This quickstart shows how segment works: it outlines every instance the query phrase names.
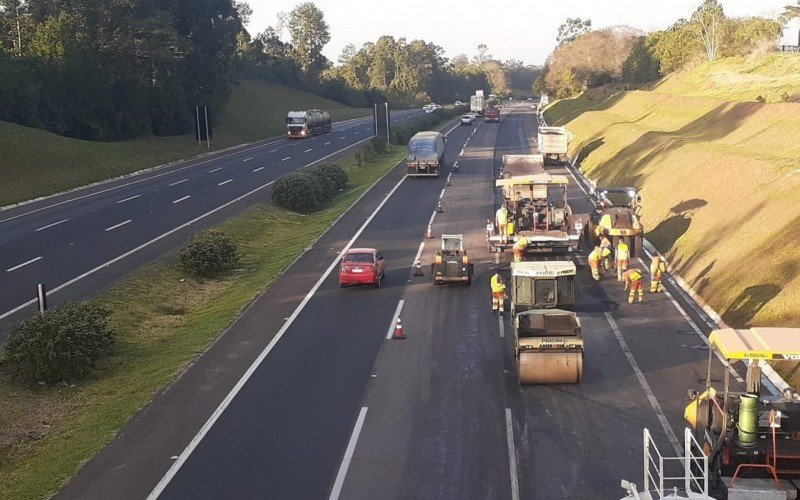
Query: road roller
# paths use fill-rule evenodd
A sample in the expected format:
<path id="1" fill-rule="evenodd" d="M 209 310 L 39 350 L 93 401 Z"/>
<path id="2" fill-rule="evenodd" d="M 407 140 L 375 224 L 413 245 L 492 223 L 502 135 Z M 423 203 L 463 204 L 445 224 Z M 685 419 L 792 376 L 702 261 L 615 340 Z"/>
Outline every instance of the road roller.
<path id="1" fill-rule="evenodd" d="M 575 287 L 576 267 L 572 261 L 522 261 L 511 263 L 511 290 L 512 294 L 511 313 L 513 318 L 517 313 L 532 309 L 560 308 L 565 309 L 574 305 L 576 291 Z"/>
<path id="2" fill-rule="evenodd" d="M 579 383 L 582 378 L 584 349 L 579 318 L 575 313 L 558 309 L 531 309 L 514 316 L 514 336 L 518 378 L 520 384 L 566 384 Z"/>
<path id="3" fill-rule="evenodd" d="M 702 390 L 690 390 L 690 402 L 685 409 L 684 417 L 695 433 L 695 437 L 707 454 L 711 497 L 717 498 L 796 498 L 796 496 L 781 496 L 786 492 L 797 495 L 797 487 L 785 479 L 796 479 L 800 474 L 800 402 L 794 389 L 786 385 L 777 387 L 783 394 L 775 395 L 761 391 L 761 371 L 765 361 L 797 362 L 800 358 L 800 328 L 756 327 L 749 329 L 721 329 L 712 331 L 709 337 L 708 362 L 705 384 Z M 718 364 L 717 359 L 722 359 L 727 367 L 741 361 L 746 363 L 746 378 L 743 384 L 731 387 L 730 370 Z M 757 486 L 764 496 L 754 496 L 753 489 Z M 722 375 L 722 387 L 714 386 L 713 381 L 718 381 Z M 712 365 L 716 365 L 717 373 L 712 374 Z"/>

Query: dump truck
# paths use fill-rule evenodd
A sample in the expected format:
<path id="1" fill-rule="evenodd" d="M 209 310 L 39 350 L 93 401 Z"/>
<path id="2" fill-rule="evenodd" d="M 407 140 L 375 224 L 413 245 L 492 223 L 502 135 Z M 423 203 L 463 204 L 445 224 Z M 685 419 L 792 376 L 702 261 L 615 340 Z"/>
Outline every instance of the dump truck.
<path id="1" fill-rule="evenodd" d="M 409 176 L 431 176 L 438 177 L 445 164 L 444 154 L 445 148 L 444 138 L 440 132 L 432 131 L 423 131 L 416 134 L 409 140 L 406 161 Z"/>
<path id="2" fill-rule="evenodd" d="M 484 122 L 492 122 L 499 123 L 500 119 L 500 112 L 499 108 L 493 106 L 487 107 L 484 113 Z"/>
<path id="3" fill-rule="evenodd" d="M 469 261 L 469 256 L 467 252 L 463 247 L 463 235 L 459 234 L 442 234 L 441 249 L 436 251 L 434 261 L 431 265 L 431 273 L 434 285 L 449 283 L 463 283 L 467 285 L 471 285 L 474 268 L 474 264 Z"/>
<path id="4" fill-rule="evenodd" d="M 620 242 L 624 242 L 628 245 L 632 258 L 640 257 L 643 250 L 644 227 L 641 221 L 641 197 L 635 187 L 615 188 L 611 187 L 592 191 L 592 195 L 595 199 L 596 210 L 586 227 L 587 237 L 593 239 L 597 243 L 602 236 L 606 236 L 615 248 Z"/>
<path id="5" fill-rule="evenodd" d="M 539 153 L 543 155 L 545 163 L 549 161 L 562 162 L 566 162 L 569 142 L 569 137 L 568 132 L 565 127 L 547 127 L 539 126 L 537 140 Z"/>
<path id="6" fill-rule="evenodd" d="M 526 238 L 529 244 L 525 251 L 526 255 L 541 253 L 571 253 L 579 250 L 585 228 L 591 218 L 590 214 L 574 214 L 567 201 L 568 177 L 561 175 L 550 175 L 544 171 L 542 155 L 503 155 L 503 163 L 502 178 L 496 180 L 494 185 L 502 191 L 502 201 L 514 226 L 514 234 L 505 236 L 500 234 L 500 228 L 494 224 L 487 224 L 486 240 L 488 249 L 493 252 L 502 252 L 510 248 L 522 237 Z"/>
<path id="7" fill-rule="evenodd" d="M 578 383 L 582 380 L 584 347 L 580 321 L 575 313 L 558 309 L 532 309 L 514 315 L 514 340 L 519 384 L 559 384 Z"/>
<path id="8" fill-rule="evenodd" d="M 327 111 L 313 109 L 302 111 L 289 111 L 286 118 L 287 130 L 287 134 L 289 138 L 307 138 L 326 133 L 332 132 L 332 124 L 330 116 Z"/>
<path id="9" fill-rule="evenodd" d="M 512 297 L 511 310 L 512 316 L 530 309 L 560 308 L 564 309 L 572 307 L 575 303 L 576 287 L 575 289 L 576 267 L 572 261 L 531 261 L 511 262 L 511 289 Z"/>
<path id="10" fill-rule="evenodd" d="M 483 93 L 483 90 L 478 90 L 475 95 L 470 97 L 470 111 L 482 116 L 485 110 L 485 101 Z"/>

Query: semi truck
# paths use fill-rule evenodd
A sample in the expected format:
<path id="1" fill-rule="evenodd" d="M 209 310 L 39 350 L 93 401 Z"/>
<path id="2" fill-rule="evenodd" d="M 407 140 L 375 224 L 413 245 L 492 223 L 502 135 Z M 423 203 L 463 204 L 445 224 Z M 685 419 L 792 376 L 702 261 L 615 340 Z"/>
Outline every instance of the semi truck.
<path id="1" fill-rule="evenodd" d="M 553 160 L 557 162 L 565 162 L 567 158 L 569 139 L 568 132 L 565 127 L 544 127 L 540 126 L 538 129 L 538 137 L 537 137 L 539 153 L 544 156 L 544 161 Z"/>
<path id="2" fill-rule="evenodd" d="M 441 133 L 434 131 L 423 131 L 416 134 L 411 138 L 408 144 L 408 151 L 406 161 L 409 176 L 429 176 L 438 177 L 445 163 L 444 154 L 445 146 L 443 137 Z"/>
<path id="3" fill-rule="evenodd" d="M 286 118 L 287 130 L 287 134 L 289 138 L 307 138 L 326 133 L 330 133 L 332 129 L 331 117 L 327 111 L 313 109 L 302 111 L 289 111 Z"/>

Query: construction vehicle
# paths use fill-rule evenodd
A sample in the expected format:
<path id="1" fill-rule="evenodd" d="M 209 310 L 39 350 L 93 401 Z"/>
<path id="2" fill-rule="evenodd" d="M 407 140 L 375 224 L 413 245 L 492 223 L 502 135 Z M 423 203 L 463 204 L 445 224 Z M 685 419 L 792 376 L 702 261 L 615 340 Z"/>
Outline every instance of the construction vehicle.
<path id="1" fill-rule="evenodd" d="M 417 132 L 409 141 L 406 162 L 408 170 L 408 176 L 433 176 L 438 177 L 445 164 L 444 154 L 445 148 L 444 138 L 440 132 L 432 131 Z"/>
<path id="2" fill-rule="evenodd" d="M 511 263 L 511 284 L 512 298 L 511 309 L 512 317 L 521 312 L 533 309 L 560 308 L 568 308 L 574 306 L 576 291 L 575 285 L 576 267 L 572 261 L 555 261 L 524 261 Z"/>
<path id="3" fill-rule="evenodd" d="M 287 134 L 289 138 L 307 138 L 326 133 L 330 133 L 332 130 L 331 118 L 328 112 L 320 110 L 313 109 L 304 111 L 289 111 L 286 118 L 287 130 Z"/>
<path id="4" fill-rule="evenodd" d="M 580 321 L 575 313 L 558 309 L 532 309 L 513 315 L 514 321 L 514 339 L 519 384 L 555 384 L 578 383 L 582 380 L 584 349 Z"/>
<path id="5" fill-rule="evenodd" d="M 543 155 L 545 162 L 552 161 L 562 163 L 566 162 L 569 142 L 569 134 L 565 127 L 553 127 L 539 126 L 537 140 L 539 153 Z"/>
<path id="6" fill-rule="evenodd" d="M 463 247 L 463 235 L 459 234 L 443 234 L 442 239 L 441 250 L 437 250 L 435 254 L 434 261 L 431 265 L 431 274 L 435 285 L 446 283 L 464 283 L 469 286 L 472 281 L 472 277 L 474 270 L 474 264 L 470 262 L 468 254 Z"/>
<path id="7" fill-rule="evenodd" d="M 592 195 L 595 199 L 596 211 L 587 227 L 587 239 L 593 239 L 596 243 L 602 235 L 608 237 L 615 249 L 621 241 L 628 245 L 632 259 L 641 256 L 643 245 L 644 227 L 641 221 L 641 197 L 636 189 L 632 187 L 623 188 L 607 188 L 592 191 Z"/>
<path id="8" fill-rule="evenodd" d="M 695 431 L 695 435 L 708 455 L 711 493 L 716 498 L 745 498 L 754 500 L 772 498 L 797 498 L 797 489 L 793 484 L 779 478 L 800 475 L 800 403 L 794 390 L 787 386 L 782 387 L 783 397 L 761 394 L 761 365 L 768 360 L 800 360 L 800 328 L 756 328 L 749 329 L 722 329 L 713 331 L 709 337 L 708 366 L 704 392 L 690 391 L 692 402 L 685 409 L 684 418 Z M 732 391 L 730 384 L 730 366 L 737 361 L 748 361 L 744 390 Z M 712 379 L 712 365 L 716 357 L 724 361 L 722 393 L 711 385 L 713 380 L 719 380 L 720 373 L 715 373 Z"/>
<path id="9" fill-rule="evenodd" d="M 487 225 L 487 248 L 493 252 L 501 252 L 512 247 L 517 240 L 524 237 L 529 242 L 524 254 L 551 253 L 571 253 L 579 250 L 585 226 L 589 224 L 590 214 L 574 214 L 567 200 L 568 177 L 561 175 L 550 175 L 544 171 L 542 155 L 503 155 L 503 163 L 502 178 L 495 181 L 495 186 L 501 189 L 503 202 L 514 225 L 514 234 L 504 236 L 499 233 L 500 229 L 493 224 Z"/>

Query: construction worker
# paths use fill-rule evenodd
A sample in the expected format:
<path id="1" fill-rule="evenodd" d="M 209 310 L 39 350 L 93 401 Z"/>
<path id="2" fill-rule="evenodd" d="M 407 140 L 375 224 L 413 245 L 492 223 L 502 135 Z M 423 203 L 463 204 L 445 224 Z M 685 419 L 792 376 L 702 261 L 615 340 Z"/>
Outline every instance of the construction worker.
<path id="1" fill-rule="evenodd" d="M 502 277 L 497 272 L 491 277 L 492 304 L 493 314 L 497 314 L 498 312 L 502 315 L 504 311 L 504 302 L 506 297 L 505 292 L 506 287 Z"/>
<path id="2" fill-rule="evenodd" d="M 657 293 L 661 291 L 661 282 L 663 275 L 667 269 L 666 262 L 658 255 L 653 257 L 650 268 L 651 277 L 650 288 L 650 293 Z"/>
<path id="3" fill-rule="evenodd" d="M 602 249 L 597 245 L 589 255 L 587 259 L 590 267 L 591 271 L 592 278 L 596 281 L 600 281 L 601 278 L 600 273 L 600 268 L 602 256 Z"/>
<path id="4" fill-rule="evenodd" d="M 506 243 L 507 239 L 506 228 L 508 220 L 508 211 L 504 204 L 496 212 L 496 219 L 495 221 L 497 225 L 498 233 L 501 239 L 501 242 Z"/>
<path id="5" fill-rule="evenodd" d="M 514 223 L 513 218 L 509 219 L 507 223 L 506 230 L 507 241 L 511 239 L 513 237 L 515 226 L 514 228 Z"/>
<path id="6" fill-rule="evenodd" d="M 616 258 L 616 264 L 618 281 L 623 282 L 623 273 L 627 270 L 629 263 L 630 255 L 630 251 L 628 245 L 624 241 L 620 241 L 620 242 L 617 246 L 615 254 Z"/>
<path id="7" fill-rule="evenodd" d="M 643 278 L 642 272 L 637 268 L 632 268 L 625 271 L 622 276 L 625 284 L 625 290 L 630 289 L 629 294 L 628 303 L 632 304 L 637 291 L 638 293 L 638 300 L 640 304 L 644 301 Z"/>
<path id="8" fill-rule="evenodd" d="M 519 262 L 523 260 L 523 257 L 525 250 L 529 245 L 529 241 L 524 237 L 520 237 L 515 243 L 513 247 L 514 262 Z"/>
<path id="9" fill-rule="evenodd" d="M 611 267 L 611 263 L 612 245 L 608 237 L 603 234 L 600 239 L 600 247 L 602 251 L 602 270 L 609 271 Z"/>

